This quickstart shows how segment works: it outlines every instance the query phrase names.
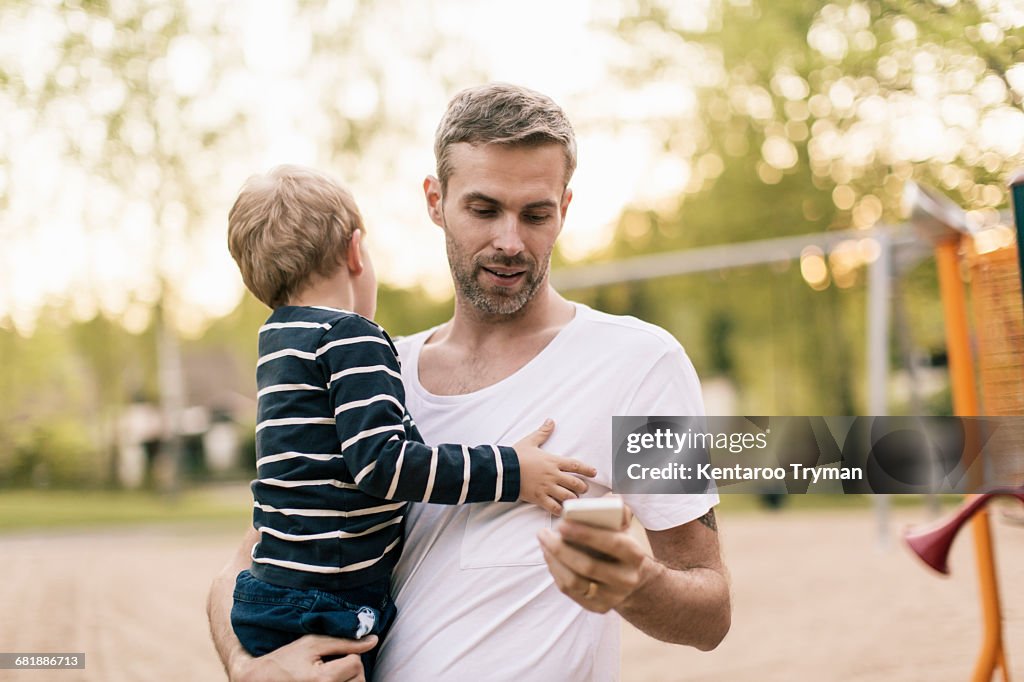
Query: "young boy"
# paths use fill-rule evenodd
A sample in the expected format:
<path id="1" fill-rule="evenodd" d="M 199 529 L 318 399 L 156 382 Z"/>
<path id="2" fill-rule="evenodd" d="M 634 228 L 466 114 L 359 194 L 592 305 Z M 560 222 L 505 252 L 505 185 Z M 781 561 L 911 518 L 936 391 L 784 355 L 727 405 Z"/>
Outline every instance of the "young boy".
<path id="1" fill-rule="evenodd" d="M 328 177 L 301 167 L 281 166 L 247 181 L 229 214 L 228 246 L 251 293 L 274 310 L 259 332 L 257 454 L 257 478 L 252 484 L 255 525 L 261 538 L 252 550 L 252 566 L 237 577 L 231 621 L 240 642 L 257 657 L 310 633 L 352 638 L 385 633 L 396 611 L 389 597 L 390 574 L 399 554 L 407 501 L 449 504 L 524 500 L 558 515 L 562 501 L 586 491 L 586 484 L 570 473 L 595 476 L 594 468 L 538 449 L 554 429 L 551 421 L 513 446 L 424 445 L 414 422 L 406 411 L 398 357 L 387 333 L 372 321 L 376 306 L 376 279 L 363 240 L 363 222 L 351 195 Z M 375 652 L 363 655 L 368 680 Z"/>

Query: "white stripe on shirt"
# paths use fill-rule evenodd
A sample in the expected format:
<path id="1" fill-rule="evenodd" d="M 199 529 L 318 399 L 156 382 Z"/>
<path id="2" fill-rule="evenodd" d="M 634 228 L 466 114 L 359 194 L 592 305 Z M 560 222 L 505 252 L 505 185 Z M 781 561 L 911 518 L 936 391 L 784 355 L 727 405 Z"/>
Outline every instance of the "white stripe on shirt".
<path id="1" fill-rule="evenodd" d="M 325 323 L 320 323 L 304 321 L 293 321 L 291 322 L 285 322 L 269 323 L 265 324 L 259 328 L 259 333 L 274 329 L 297 328 L 321 328 L 326 330 L 332 327 Z"/>
<path id="2" fill-rule="evenodd" d="M 468 494 L 470 475 L 470 456 L 468 448 L 466 445 L 462 445 L 461 449 L 464 461 L 462 486 L 458 504 L 464 504 Z"/>
<path id="3" fill-rule="evenodd" d="M 371 473 L 375 467 L 377 461 L 373 461 L 362 469 L 354 478 L 356 484 L 360 483 L 363 479 Z"/>
<path id="4" fill-rule="evenodd" d="M 343 309 L 326 306 L 316 306 L 309 306 L 313 308 L 329 311 L 345 313 L 352 314 L 356 314 L 350 311 Z"/>
<path id="5" fill-rule="evenodd" d="M 404 459 L 404 454 L 409 441 L 405 439 L 402 444 L 395 466 L 395 472 L 390 486 L 385 499 L 393 499 L 397 489 Z"/>
<path id="6" fill-rule="evenodd" d="M 265 355 L 260 358 L 257 363 L 257 368 L 267 362 L 284 357 L 296 357 L 308 360 L 316 360 L 315 353 L 303 351 L 296 349 L 288 348 Z"/>
<path id="7" fill-rule="evenodd" d="M 364 407 L 373 403 L 383 401 L 391 402 L 404 411 L 404 407 L 400 401 L 392 395 L 388 394 L 379 394 L 368 399 L 352 401 L 339 405 L 335 410 L 336 416 L 345 411 L 360 407 Z"/>
<path id="8" fill-rule="evenodd" d="M 260 483 L 276 487 L 289 488 L 309 486 L 328 485 L 338 488 L 345 489 L 358 489 L 357 484 L 340 481 L 336 479 L 298 480 L 286 480 L 271 478 L 256 479 Z"/>
<path id="9" fill-rule="evenodd" d="M 311 417 L 307 418 L 301 417 L 287 418 L 271 419 L 261 422 L 256 426 L 255 431 L 258 432 L 264 428 L 274 426 L 303 425 L 312 425 L 316 424 L 329 425 L 335 424 L 335 420 L 330 417 Z"/>
<path id="10" fill-rule="evenodd" d="M 380 337 L 370 336 L 360 336 L 335 340 L 318 348 L 316 352 L 316 357 L 320 356 L 329 350 L 335 347 L 349 345 L 359 343 L 378 343 L 390 347 L 386 340 Z"/>
<path id="11" fill-rule="evenodd" d="M 396 547 L 403 538 L 400 536 L 391 542 L 379 556 L 373 559 L 353 564 L 342 568 L 340 572 L 345 572 L 359 570 L 371 566 L 379 561 L 392 550 Z"/>
<path id="12" fill-rule="evenodd" d="M 254 502 L 254 507 L 266 512 L 271 512 L 291 516 L 330 517 L 347 517 L 361 516 L 395 510 L 406 504 L 405 502 L 399 502 L 373 507 L 361 508 L 349 511 L 334 509 L 299 509 L 279 508 Z"/>
<path id="13" fill-rule="evenodd" d="M 503 463 L 500 451 L 496 446 L 492 445 L 491 447 L 495 456 L 496 470 L 496 486 L 495 501 L 500 501 L 502 496 L 503 488 Z"/>
<path id="14" fill-rule="evenodd" d="M 267 526 L 262 526 L 259 531 L 285 541 L 294 542 L 299 542 L 332 539 L 344 539 L 360 537 L 371 534 L 390 526 L 401 523 L 404 517 L 398 516 L 394 518 L 359 532 L 334 531 L 312 534 L 291 534 L 282 532 Z"/>
<path id="15" fill-rule="evenodd" d="M 277 384 L 265 388 L 257 392 L 257 398 L 272 393 L 288 391 L 310 390 L 313 391 L 326 391 L 326 387 L 307 384 Z"/>
<path id="16" fill-rule="evenodd" d="M 342 458 L 342 454 L 318 454 L 302 453 L 291 451 L 272 455 L 268 455 L 257 460 L 256 464 L 257 468 L 263 465 L 294 458 L 306 458 L 318 461 L 328 461 L 332 459 Z"/>
<path id="17" fill-rule="evenodd" d="M 437 447 L 431 447 L 431 459 L 429 473 L 426 487 L 423 499 L 424 502 L 428 502 L 433 490 L 438 460 L 438 451 Z"/>
<path id="18" fill-rule="evenodd" d="M 322 566 L 289 561 L 278 560 L 266 558 L 253 558 L 254 562 L 259 563 L 270 564 L 302 571 L 329 574 L 342 573 L 360 570 L 368 567 L 378 562 L 389 552 L 395 547 L 402 538 L 399 537 L 389 544 L 382 554 L 375 558 L 341 567 L 331 566 Z"/>
<path id="19" fill-rule="evenodd" d="M 387 425 L 362 431 L 343 442 L 341 446 L 342 452 L 355 443 L 362 439 L 390 431 L 400 431 L 404 432 L 404 426 L 400 424 L 395 425 Z M 328 422 L 334 423 L 333 418 Z"/>
<path id="20" fill-rule="evenodd" d="M 401 374 L 384 365 L 374 365 L 370 366 L 365 366 L 355 367 L 331 374 L 330 382 L 332 383 L 337 380 L 346 376 L 382 371 L 390 375 L 399 380 L 402 379 Z"/>

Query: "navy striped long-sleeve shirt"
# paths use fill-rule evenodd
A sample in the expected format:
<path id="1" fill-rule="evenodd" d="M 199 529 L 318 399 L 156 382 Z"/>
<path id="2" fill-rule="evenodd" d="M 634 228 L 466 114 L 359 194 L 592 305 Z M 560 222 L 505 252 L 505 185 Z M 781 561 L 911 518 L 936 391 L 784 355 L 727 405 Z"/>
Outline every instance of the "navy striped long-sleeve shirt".
<path id="1" fill-rule="evenodd" d="M 406 408 L 398 358 L 390 338 L 380 326 L 353 313 L 323 307 L 286 306 L 276 309 L 260 330 L 257 371 L 258 415 L 256 430 L 257 478 L 252 484 L 255 526 L 260 532 L 260 540 L 253 550 L 252 574 L 267 582 L 302 589 L 335 589 L 356 587 L 389 575 L 399 555 L 406 501 L 452 504 L 488 501 L 515 501 L 519 494 L 519 464 L 514 449 L 505 446 L 425 445 Z"/>

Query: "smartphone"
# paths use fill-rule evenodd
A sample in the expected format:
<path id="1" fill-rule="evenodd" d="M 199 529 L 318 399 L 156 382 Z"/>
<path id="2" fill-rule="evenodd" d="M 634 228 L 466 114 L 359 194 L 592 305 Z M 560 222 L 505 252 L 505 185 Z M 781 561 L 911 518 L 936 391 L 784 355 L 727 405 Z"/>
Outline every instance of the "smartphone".
<path id="1" fill-rule="evenodd" d="M 611 497 L 588 498 L 566 500 L 563 504 L 562 517 L 563 519 L 618 531 L 622 527 L 624 511 L 623 502 L 620 497 L 610 496 Z"/>

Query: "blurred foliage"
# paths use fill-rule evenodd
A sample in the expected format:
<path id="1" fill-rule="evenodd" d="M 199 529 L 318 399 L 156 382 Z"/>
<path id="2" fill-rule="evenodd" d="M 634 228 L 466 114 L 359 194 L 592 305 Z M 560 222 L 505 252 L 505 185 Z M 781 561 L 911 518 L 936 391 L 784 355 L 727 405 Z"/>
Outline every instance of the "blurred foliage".
<path id="1" fill-rule="evenodd" d="M 798 0 L 712 0 L 704 15 L 664 0 L 638 0 L 636 11 L 609 27 L 628 47 L 618 78 L 636 96 L 692 88 L 696 102 L 642 122 L 659 130 L 667 156 L 686 162 L 686 187 L 675 204 L 652 209 L 641 205 L 625 213 L 600 261 L 734 242 L 903 222 L 901 203 L 904 182 L 912 178 L 940 188 L 965 207 L 978 225 L 995 223 L 1008 198 L 1003 178 L 1024 160 L 1024 114 L 1019 110 L 1024 89 L 1024 19 L 1019 4 L 1000 2 L 837 2 L 824 5 Z M 866 326 L 865 261 L 839 271 L 831 258 L 824 286 L 809 287 L 798 262 L 611 286 L 579 294 L 588 302 L 611 311 L 635 314 L 665 326 L 683 342 L 702 377 L 727 376 L 739 387 L 737 411 L 750 414 L 857 414 L 866 410 L 865 361 Z M 916 357 L 942 355 L 944 332 L 934 266 L 928 261 L 901 273 L 898 289 Z M 949 412 L 948 395 L 930 397 L 924 408 Z M 890 365 L 898 369 L 907 360 L 893 342 Z M 1001 138 L 993 130 L 1001 123 L 1008 134 Z"/>
<path id="2" fill-rule="evenodd" d="M 95 485 L 110 483 L 112 477 L 115 419 L 120 405 L 132 398 L 155 398 L 157 393 L 154 354 L 151 329 L 140 335 L 131 334 L 114 322 L 101 317 L 82 323 L 70 321 L 66 311 L 51 309 L 43 310 L 35 333 L 29 338 L 0 327 L 0 448 L 0 487 L 13 484 L 42 486 Z"/>
<path id="3" fill-rule="evenodd" d="M 107 472 L 88 470 L 97 459 L 96 447 L 75 417 L 55 416 L 43 423 L 35 423 L 29 431 L 20 433 L 13 445 L 5 476 L 12 485 L 31 485 L 35 487 L 65 487 L 71 485 L 93 485 L 104 480 Z"/>
<path id="4" fill-rule="evenodd" d="M 689 190 L 700 190 L 714 183 L 730 157 L 746 160 L 745 172 L 765 184 L 802 189 L 802 201 L 776 203 L 784 212 L 773 222 L 773 234 L 793 233 L 803 223 L 865 227 L 881 219 L 898 220 L 902 181 L 912 177 L 941 187 L 967 209 L 992 209 L 1007 203 L 1004 175 L 1024 160 L 1020 139 L 1024 21 L 1019 3 L 960 1 L 845 1 L 822 5 L 801 0 L 722 0 L 710 2 L 705 26 L 687 26 L 676 3 L 642 0 L 635 15 L 622 19 L 614 29 L 636 50 L 622 74 L 643 89 L 665 77 L 677 78 L 682 64 L 701 73 L 687 78 L 700 94 L 685 128 L 664 120 L 666 146 L 694 161 Z M 746 230 L 730 231 L 729 237 L 750 238 L 764 229 L 749 222 Z M 695 238 L 700 243 L 727 241 L 706 233 Z"/>

